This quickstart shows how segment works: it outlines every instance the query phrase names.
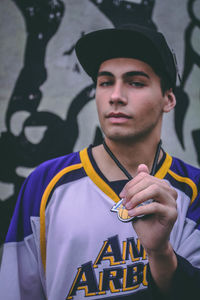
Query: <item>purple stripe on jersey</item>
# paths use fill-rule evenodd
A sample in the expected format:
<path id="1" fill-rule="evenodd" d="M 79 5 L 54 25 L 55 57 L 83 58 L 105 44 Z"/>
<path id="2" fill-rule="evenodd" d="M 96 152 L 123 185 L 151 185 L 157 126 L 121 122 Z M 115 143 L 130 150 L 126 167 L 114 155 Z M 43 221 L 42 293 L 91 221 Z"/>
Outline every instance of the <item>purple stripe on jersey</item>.
<path id="1" fill-rule="evenodd" d="M 197 186 L 200 190 L 200 169 L 190 165 L 177 158 L 174 158 L 173 156 L 172 164 L 170 168 L 171 170 L 180 176 L 190 178 Z"/>
<path id="2" fill-rule="evenodd" d="M 199 169 L 188 164 L 187 164 L 179 159 L 175 158 L 173 158 L 172 164 L 170 168 L 173 172 L 182 177 L 188 178 L 193 181 L 193 182 L 196 186 L 197 190 L 197 195 L 192 204 L 188 209 L 187 214 L 187 218 L 191 219 L 192 220 L 197 223 L 196 227 L 200 230 L 200 169 Z M 170 181 L 173 186 L 179 189 L 192 199 L 193 194 L 193 191 L 191 186 L 186 182 L 181 182 L 177 180 L 173 177 L 168 174 L 167 174 L 165 178 Z"/>
<path id="3" fill-rule="evenodd" d="M 192 220 L 197 223 L 197 228 L 200 229 L 200 192 L 195 199 L 191 206 L 189 206 L 186 217 Z M 191 199 L 193 195 L 193 191 L 191 187 L 186 183 L 178 181 L 173 177 L 169 174 L 167 174 L 165 178 L 166 179 L 171 183 L 173 187 L 178 189 L 182 191 L 184 193 Z"/>
<path id="4" fill-rule="evenodd" d="M 41 199 L 44 192 L 47 186 L 53 177 L 64 168 L 70 165 L 80 163 L 80 158 L 78 152 L 50 160 L 45 162 L 36 168 L 31 174 L 24 182 L 20 191 L 15 208 L 14 212 L 8 231 L 6 238 L 6 242 L 22 241 L 24 238 L 32 233 L 30 218 L 32 216 L 39 216 Z"/>
<path id="5" fill-rule="evenodd" d="M 55 189 L 64 184 L 77 180 L 86 176 L 87 176 L 87 175 L 84 169 L 82 168 L 80 169 L 79 169 L 71 171 L 70 172 L 63 175 L 56 184 L 52 190 L 49 196 L 46 206 L 47 207 L 52 196 L 55 190 Z"/>
<path id="6" fill-rule="evenodd" d="M 193 190 L 192 190 L 191 186 L 184 182 L 181 182 L 176 179 L 168 173 L 167 173 L 165 177 L 165 179 L 166 179 L 171 183 L 173 187 L 178 189 L 180 190 L 184 193 L 191 199 L 193 194 Z"/>

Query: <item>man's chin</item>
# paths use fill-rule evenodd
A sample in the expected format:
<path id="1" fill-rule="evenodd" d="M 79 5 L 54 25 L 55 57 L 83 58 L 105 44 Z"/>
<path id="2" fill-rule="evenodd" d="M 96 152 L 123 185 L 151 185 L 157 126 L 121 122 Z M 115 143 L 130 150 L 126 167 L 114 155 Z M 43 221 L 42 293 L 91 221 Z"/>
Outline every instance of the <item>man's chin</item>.
<path id="1" fill-rule="evenodd" d="M 135 143 L 141 142 L 147 138 L 148 134 L 146 132 L 140 133 L 136 134 L 138 133 L 125 134 L 125 133 L 114 132 L 116 133 L 105 134 L 106 138 L 113 142 L 118 143 L 130 144 Z"/>
<path id="2" fill-rule="evenodd" d="M 108 139 L 114 142 L 123 143 L 130 143 L 138 141 L 138 139 L 139 137 L 131 135 L 131 136 L 129 135 L 119 134 L 115 133 L 117 134 L 111 134 L 106 136 Z"/>

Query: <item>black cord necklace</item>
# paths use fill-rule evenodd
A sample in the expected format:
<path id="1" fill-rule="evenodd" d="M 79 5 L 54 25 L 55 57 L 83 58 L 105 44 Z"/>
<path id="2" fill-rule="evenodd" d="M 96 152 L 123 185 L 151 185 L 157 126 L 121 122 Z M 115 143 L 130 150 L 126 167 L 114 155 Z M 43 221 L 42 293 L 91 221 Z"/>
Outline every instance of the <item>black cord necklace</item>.
<path id="1" fill-rule="evenodd" d="M 122 203 L 123 201 L 123 199 L 122 199 L 114 205 L 111 209 L 112 212 L 117 212 L 118 218 L 120 221 L 125 222 L 129 222 L 133 220 L 139 218 L 144 216 L 142 215 L 135 217 L 130 217 L 128 214 L 128 212 Z M 103 144 L 104 148 L 106 151 L 116 164 L 127 177 L 130 181 L 133 177 L 131 175 L 119 161 L 107 145 L 105 141 L 106 140 L 103 140 Z M 161 139 L 159 143 L 158 143 L 154 159 L 152 168 L 150 174 L 150 175 L 154 175 L 156 170 L 156 168 L 158 161 L 162 143 Z M 152 202 L 154 200 L 150 199 L 146 201 L 138 205 L 144 205 Z"/>
<path id="2" fill-rule="evenodd" d="M 106 150 L 106 151 L 116 164 L 127 177 L 130 181 L 133 177 L 131 175 L 119 161 L 110 149 L 106 143 L 104 139 L 103 142 L 104 149 Z M 160 142 L 158 144 L 155 155 L 152 168 L 150 174 L 150 175 L 154 175 L 155 173 L 158 160 L 162 143 L 162 140 L 160 140 Z"/>

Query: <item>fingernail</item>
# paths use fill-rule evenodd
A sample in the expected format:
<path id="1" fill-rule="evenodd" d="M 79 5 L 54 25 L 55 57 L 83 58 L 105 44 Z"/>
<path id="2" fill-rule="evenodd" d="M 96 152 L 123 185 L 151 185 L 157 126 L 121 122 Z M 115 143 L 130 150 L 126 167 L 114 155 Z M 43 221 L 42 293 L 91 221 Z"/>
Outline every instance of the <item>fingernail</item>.
<path id="1" fill-rule="evenodd" d="M 126 204 L 125 205 L 126 209 L 130 209 L 131 207 L 131 203 L 129 202 Z"/>

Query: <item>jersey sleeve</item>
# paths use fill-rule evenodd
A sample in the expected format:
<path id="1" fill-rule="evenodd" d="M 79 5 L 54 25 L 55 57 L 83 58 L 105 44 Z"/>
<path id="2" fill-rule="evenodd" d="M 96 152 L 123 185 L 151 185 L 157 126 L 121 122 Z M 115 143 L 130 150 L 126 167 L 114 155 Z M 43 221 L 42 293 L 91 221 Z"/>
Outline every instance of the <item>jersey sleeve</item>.
<path id="1" fill-rule="evenodd" d="M 177 201 L 179 216 L 172 232 L 170 240 L 177 258 L 178 265 L 173 277 L 171 291 L 167 298 L 168 300 L 185 299 L 199 299 L 200 289 L 200 171 L 199 169 L 186 164 L 177 159 L 175 159 L 173 164 L 166 177 L 166 178 L 178 192 L 178 197 Z M 153 295 L 153 298 L 161 300 L 163 296 L 160 293 L 154 282 L 149 267 L 149 286 Z"/>
<path id="2" fill-rule="evenodd" d="M 195 267 L 184 258 L 178 255 L 177 254 L 178 266 L 173 278 L 172 290 L 171 291 L 170 300 L 183 299 L 198 299 L 198 298 L 200 294 L 200 269 L 196 267 Z"/>
<path id="3" fill-rule="evenodd" d="M 172 243 L 174 250 L 178 255 L 183 257 L 195 267 L 200 269 L 200 170 L 194 167 L 182 163 L 182 166 L 179 161 L 174 169 L 170 171 L 170 180 L 171 182 L 177 190 L 179 195 L 177 200 L 178 212 L 178 218 L 171 235 L 170 239 Z"/>
<path id="4" fill-rule="evenodd" d="M 38 299 L 41 300 L 46 299 L 46 295 L 44 268 L 41 261 L 40 238 L 40 208 L 42 196 L 48 185 L 55 176 L 65 168 L 72 164 L 76 164 L 79 160 L 78 154 L 72 154 L 61 157 L 45 162 L 36 168 L 28 178 L 24 181 L 19 194 L 3 248 L 3 251 L 0 274 L 0 294 L 2 299 L 11 300 L 34 300 Z"/>
<path id="5" fill-rule="evenodd" d="M 30 176 L 24 183 L 19 194 L 15 209 L 4 245 L 3 246 L 3 253 L 0 274 L 0 294 L 3 299 L 11 300 L 14 299 L 18 300 L 22 299 L 26 300 L 45 299 L 44 290 L 42 283 L 38 260 L 38 255 L 31 226 L 30 215 L 37 217 L 39 211 L 37 207 L 40 203 L 33 203 L 31 208 L 31 192 L 33 197 L 35 188 L 34 183 L 33 176 Z M 30 198 L 30 202 L 26 200 Z"/>
<path id="6" fill-rule="evenodd" d="M 167 296 L 167 298 L 160 292 L 155 283 L 152 277 L 150 269 L 148 264 L 147 279 L 148 277 L 149 288 L 151 296 L 150 295 L 151 299 L 156 300 L 166 300 L 189 299 L 196 300 L 194 299 L 199 299 L 200 289 L 200 269 L 195 267 L 191 264 L 184 258 L 176 254 L 178 263 L 178 265 L 173 277 L 172 282 L 172 284 L 170 292 Z"/>

